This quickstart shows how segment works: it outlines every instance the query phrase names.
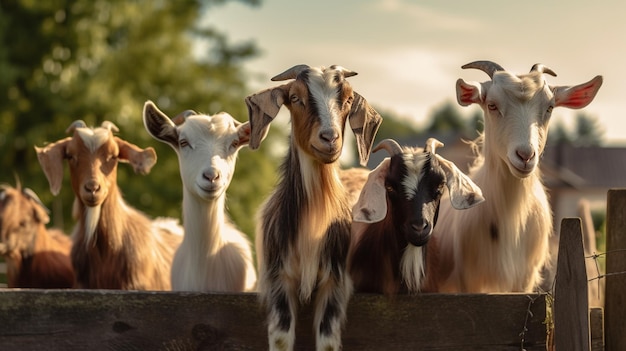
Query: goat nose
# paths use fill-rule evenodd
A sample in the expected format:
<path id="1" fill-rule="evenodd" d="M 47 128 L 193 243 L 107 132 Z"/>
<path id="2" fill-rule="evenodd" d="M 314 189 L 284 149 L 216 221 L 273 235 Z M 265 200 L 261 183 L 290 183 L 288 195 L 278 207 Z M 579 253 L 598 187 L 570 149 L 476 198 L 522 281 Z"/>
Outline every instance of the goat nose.
<path id="1" fill-rule="evenodd" d="M 411 224 L 411 228 L 416 232 L 421 233 L 427 232 L 429 228 L 429 223 L 426 221 L 416 221 Z"/>
<path id="2" fill-rule="evenodd" d="M 333 129 L 328 129 L 320 132 L 319 137 L 322 140 L 326 142 L 331 143 L 335 142 L 339 137 L 339 133 Z"/>
<path id="3" fill-rule="evenodd" d="M 531 161 L 535 156 L 535 154 L 534 150 L 522 150 L 518 149 L 516 152 L 517 156 L 525 163 L 527 163 Z"/>
<path id="4" fill-rule="evenodd" d="M 203 177 L 207 180 L 212 183 L 219 179 L 220 175 L 218 171 L 211 169 L 203 172 Z"/>
<path id="5" fill-rule="evenodd" d="M 86 191 L 89 193 L 95 193 L 99 191 L 101 187 L 100 186 L 98 182 L 94 180 L 89 180 L 91 181 L 86 182 L 84 186 L 85 191 Z"/>

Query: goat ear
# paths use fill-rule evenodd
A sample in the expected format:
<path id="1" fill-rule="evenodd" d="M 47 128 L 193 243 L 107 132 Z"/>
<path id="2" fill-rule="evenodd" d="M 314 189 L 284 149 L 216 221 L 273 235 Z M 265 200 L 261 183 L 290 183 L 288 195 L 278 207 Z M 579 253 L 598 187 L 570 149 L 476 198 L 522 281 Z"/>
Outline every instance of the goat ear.
<path id="1" fill-rule="evenodd" d="M 459 104 L 463 106 L 467 106 L 472 104 L 481 102 L 481 86 L 477 83 L 467 83 L 462 79 L 458 79 L 456 83 L 456 88 L 457 100 Z"/>
<path id="2" fill-rule="evenodd" d="M 284 102 L 291 83 L 274 88 L 268 89 L 249 96 L 244 99 L 248 109 L 250 126 L 250 134 L 249 147 L 254 150 L 258 149 L 262 140 L 266 137 L 270 124 L 276 116 Z"/>
<path id="3" fill-rule="evenodd" d="M 244 145 L 249 145 L 251 136 L 251 126 L 249 121 L 247 121 L 237 126 L 238 143 L 239 147 L 246 146 Z M 262 136 L 260 141 L 261 141 L 266 137 L 267 133 L 264 133 L 266 134 Z"/>
<path id="4" fill-rule="evenodd" d="M 119 162 L 127 162 L 131 164 L 135 173 L 145 175 L 149 173 L 152 167 L 156 164 L 157 158 L 155 150 L 151 147 L 143 149 L 118 137 L 114 137 L 119 149 L 119 156 L 118 158 Z"/>
<path id="5" fill-rule="evenodd" d="M 374 223 L 379 222 L 385 218 L 387 213 L 387 204 L 385 184 L 385 179 L 388 173 L 390 165 L 390 158 L 385 158 L 375 169 L 371 171 L 356 203 L 353 207 L 353 222 Z"/>
<path id="6" fill-rule="evenodd" d="M 565 86 L 552 87 L 555 97 L 555 106 L 561 106 L 574 109 L 578 109 L 583 108 L 592 102 L 603 82 L 602 76 L 597 76 L 585 83 L 571 87 Z"/>
<path id="7" fill-rule="evenodd" d="M 382 118 L 378 112 L 361 96 L 354 91 L 354 98 L 349 116 L 350 127 L 355 135 L 359 154 L 360 163 L 363 167 L 367 164 L 376 134 L 382 122 Z"/>
<path id="8" fill-rule="evenodd" d="M 447 160 L 439 155 L 435 155 L 437 158 L 446 175 L 446 183 L 449 191 L 451 204 L 456 209 L 460 210 L 470 208 L 484 201 L 481 189 L 466 175 L 456 167 L 456 165 L 452 162 Z"/>
<path id="9" fill-rule="evenodd" d="M 67 144 L 71 141 L 72 137 L 68 137 L 51 144 L 49 144 L 42 148 L 35 146 L 35 152 L 36 150 L 38 160 L 49 183 L 51 193 L 56 196 L 60 191 L 63 178 L 63 163 Z"/>
<path id="10" fill-rule="evenodd" d="M 164 142 L 176 149 L 178 148 L 178 132 L 174 123 L 165 113 L 161 112 L 155 104 L 151 101 L 146 101 L 143 110 L 143 117 L 144 127 L 152 137 L 159 141 Z"/>

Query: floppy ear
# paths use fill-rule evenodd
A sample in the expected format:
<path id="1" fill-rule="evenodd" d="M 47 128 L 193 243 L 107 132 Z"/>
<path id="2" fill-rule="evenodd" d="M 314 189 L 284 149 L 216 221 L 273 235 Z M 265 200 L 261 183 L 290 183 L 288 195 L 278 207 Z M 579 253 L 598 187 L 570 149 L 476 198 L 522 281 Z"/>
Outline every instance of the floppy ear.
<path id="1" fill-rule="evenodd" d="M 360 194 L 359 198 L 352 211 L 353 215 L 353 222 L 374 223 L 379 222 L 384 219 L 387 213 L 387 204 L 385 184 L 385 179 L 388 173 L 390 165 L 390 158 L 386 157 L 375 169 L 371 171 L 365 184 Z"/>
<path id="2" fill-rule="evenodd" d="M 378 112 L 361 96 L 354 91 L 354 98 L 349 116 L 349 122 L 352 130 L 355 135 L 359 154 L 360 163 L 363 167 L 366 165 L 369 158 L 373 142 L 376 134 L 382 122 L 382 118 Z"/>
<path id="3" fill-rule="evenodd" d="M 262 140 L 264 139 L 268 132 L 270 124 L 278 113 L 286 98 L 291 83 L 274 88 L 268 89 L 249 96 L 244 99 L 247 106 L 249 115 L 250 129 L 249 147 L 254 150 L 258 149 Z"/>
<path id="4" fill-rule="evenodd" d="M 161 112 L 155 104 L 151 101 L 145 101 L 143 112 L 143 120 L 145 128 L 152 137 L 171 146 L 175 149 L 178 149 L 178 132 L 175 124 L 165 113 Z"/>
<path id="5" fill-rule="evenodd" d="M 51 193 L 56 196 L 60 191 L 63 178 L 63 168 L 66 146 L 73 138 L 68 137 L 47 145 L 42 148 L 35 146 L 35 152 L 36 150 L 38 160 L 46 177 L 47 177 L 49 184 Z"/>
<path id="6" fill-rule="evenodd" d="M 118 158 L 119 162 L 127 162 L 131 164 L 135 173 L 145 175 L 149 173 L 152 167 L 156 164 L 157 158 L 155 150 L 151 147 L 143 149 L 118 137 L 114 137 L 119 149 L 119 156 Z"/>
<path id="7" fill-rule="evenodd" d="M 484 201 L 481 189 L 466 175 L 456 167 L 454 163 L 445 159 L 439 155 L 435 155 L 437 158 L 446 175 L 446 183 L 450 194 L 450 198 L 452 205 L 455 209 L 467 209 L 476 205 Z"/>

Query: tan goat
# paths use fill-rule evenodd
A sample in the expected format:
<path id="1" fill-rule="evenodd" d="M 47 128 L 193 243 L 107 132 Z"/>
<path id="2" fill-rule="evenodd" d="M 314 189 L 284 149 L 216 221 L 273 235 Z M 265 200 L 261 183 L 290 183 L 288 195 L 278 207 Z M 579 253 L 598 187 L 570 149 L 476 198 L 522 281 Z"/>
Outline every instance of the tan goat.
<path id="1" fill-rule="evenodd" d="M 75 193 L 74 214 L 78 221 L 73 234 L 74 244 L 71 255 L 77 278 L 77 287 L 83 288 L 144 290 L 170 290 L 170 272 L 173 255 L 182 239 L 182 228 L 175 222 L 163 220 L 153 221 L 144 214 L 133 208 L 124 201 L 117 184 L 117 166 L 119 162 L 129 162 L 136 173 L 147 174 L 156 162 L 156 154 L 153 148 L 142 149 L 113 135 L 119 129 L 109 122 L 104 122 L 100 128 L 89 128 L 81 121 L 76 121 L 67 130 L 72 136 L 58 141 L 41 148 L 35 147 L 42 168 L 49 181 L 51 191 L 55 196 L 60 191 L 63 175 L 63 159 L 68 161 L 72 187 Z"/>
<path id="2" fill-rule="evenodd" d="M 7 267 L 8 288 L 71 288 L 74 284 L 75 277 L 70 258 L 70 252 L 72 244 L 70 238 L 59 229 L 47 229 L 46 225 L 49 221 L 48 211 L 36 194 L 28 188 L 23 188 L 18 184 L 16 188 L 6 185 L 0 186 L 0 253 L 5 259 Z"/>

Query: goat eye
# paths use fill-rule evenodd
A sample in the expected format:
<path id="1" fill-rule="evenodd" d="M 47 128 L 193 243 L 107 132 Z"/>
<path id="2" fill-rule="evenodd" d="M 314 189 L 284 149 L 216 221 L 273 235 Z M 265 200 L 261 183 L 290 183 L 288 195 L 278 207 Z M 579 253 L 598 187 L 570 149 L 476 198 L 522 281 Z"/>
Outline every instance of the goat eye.
<path id="1" fill-rule="evenodd" d="M 296 95 L 291 95 L 290 98 L 291 103 L 296 103 L 300 100 L 298 96 Z"/>
<path id="2" fill-rule="evenodd" d="M 182 148 L 188 147 L 190 146 L 188 141 L 185 139 L 183 139 L 179 141 L 179 146 Z"/>
<path id="3" fill-rule="evenodd" d="M 491 103 L 487 105 L 488 109 L 492 111 L 493 111 L 497 110 L 497 106 L 495 104 Z"/>
<path id="4" fill-rule="evenodd" d="M 231 148 L 237 148 L 239 145 L 239 141 L 240 140 L 236 139 L 231 143 Z"/>
<path id="5" fill-rule="evenodd" d="M 394 193 L 395 191 L 395 189 L 390 185 L 386 185 L 386 187 L 385 187 L 387 192 L 390 193 Z"/>
<path id="6" fill-rule="evenodd" d="M 546 109 L 546 113 L 551 114 L 553 109 L 553 106 L 549 106 L 547 110 Z"/>

